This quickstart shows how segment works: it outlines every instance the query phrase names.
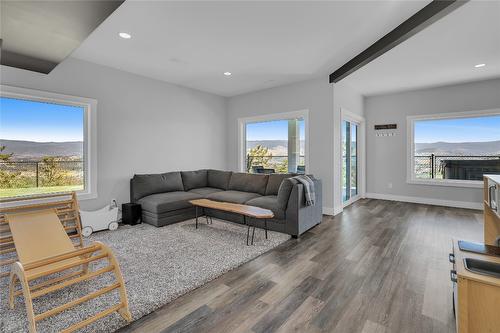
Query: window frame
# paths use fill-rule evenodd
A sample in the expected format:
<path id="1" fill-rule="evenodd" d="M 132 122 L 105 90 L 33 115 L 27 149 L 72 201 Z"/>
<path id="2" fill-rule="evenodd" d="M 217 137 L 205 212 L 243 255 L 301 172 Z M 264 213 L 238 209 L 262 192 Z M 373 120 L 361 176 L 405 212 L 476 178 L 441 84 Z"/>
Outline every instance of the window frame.
<path id="1" fill-rule="evenodd" d="M 72 106 L 83 107 L 84 111 L 83 149 L 84 169 L 84 190 L 76 192 L 78 199 L 82 200 L 98 198 L 97 187 L 97 118 L 96 114 L 97 110 L 97 100 L 88 98 L 61 94 L 31 89 L 10 86 L 4 85 L 0 85 L 0 96 L 9 98 L 22 99 L 30 101 L 68 105 Z M 39 197 L 47 196 L 47 193 L 43 194 L 35 194 L 22 196 L 35 199 Z"/>
<path id="2" fill-rule="evenodd" d="M 415 177 L 414 169 L 415 165 L 414 161 L 415 145 L 414 138 L 416 121 L 431 120 L 456 119 L 463 118 L 474 118 L 500 115 L 500 109 L 488 109 L 482 110 L 456 112 L 452 112 L 432 114 L 407 116 L 407 178 L 406 182 L 409 184 L 424 185 L 446 186 L 455 187 L 480 188 L 483 186 L 483 182 L 479 180 L 464 180 L 442 179 L 419 179 Z"/>
<path id="3" fill-rule="evenodd" d="M 304 118 L 304 151 L 305 171 L 306 175 L 309 171 L 309 110 L 305 109 L 296 111 L 268 114 L 256 116 L 238 118 L 238 138 L 239 143 L 238 146 L 238 171 L 242 172 L 246 172 L 246 125 L 249 123 L 263 122 L 281 120 L 287 120 L 297 118 Z"/>
<path id="4" fill-rule="evenodd" d="M 364 116 L 352 112 L 345 108 L 341 107 L 340 144 L 340 178 L 340 196 L 342 203 L 342 207 L 344 208 L 360 199 L 365 197 L 366 171 L 366 120 Z M 342 197 L 343 192 L 342 185 L 343 181 L 342 172 L 342 139 L 342 121 L 347 121 L 358 125 L 357 134 L 357 183 L 358 191 L 357 195 L 344 202 Z"/>

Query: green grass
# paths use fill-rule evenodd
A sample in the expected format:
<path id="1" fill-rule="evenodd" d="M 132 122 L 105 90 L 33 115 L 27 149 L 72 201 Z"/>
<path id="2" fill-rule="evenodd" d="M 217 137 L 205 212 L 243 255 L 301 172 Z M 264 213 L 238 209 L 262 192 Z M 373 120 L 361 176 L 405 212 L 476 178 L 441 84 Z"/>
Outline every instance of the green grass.
<path id="1" fill-rule="evenodd" d="M 22 196 L 41 194 L 45 194 L 59 192 L 76 191 L 83 190 L 83 185 L 69 185 L 65 186 L 60 186 L 42 187 L 20 188 L 0 188 L 0 198 L 4 198 Z"/>

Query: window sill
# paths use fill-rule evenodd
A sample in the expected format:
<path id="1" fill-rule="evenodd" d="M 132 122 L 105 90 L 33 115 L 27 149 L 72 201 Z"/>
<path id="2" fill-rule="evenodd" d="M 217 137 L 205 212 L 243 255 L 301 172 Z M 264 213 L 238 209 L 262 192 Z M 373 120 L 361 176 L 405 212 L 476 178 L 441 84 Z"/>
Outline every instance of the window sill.
<path id="1" fill-rule="evenodd" d="M 455 180 L 436 180 L 438 179 L 430 180 L 424 180 L 410 179 L 406 181 L 408 184 L 419 185 L 442 186 L 452 187 L 473 188 L 483 188 L 483 181 L 477 181 Z"/>
<path id="2" fill-rule="evenodd" d="M 12 206 L 18 206 L 18 198 L 22 205 L 43 202 L 45 202 L 45 199 L 51 197 L 51 195 L 71 194 L 71 190 L 66 192 L 61 192 L 41 193 L 26 195 L 22 195 L 14 197 L 6 197 L 0 198 L 0 205 L 6 202 L 13 202 Z M 78 201 L 82 201 L 92 199 L 98 198 L 97 193 L 92 193 L 80 191 L 76 191 Z"/>
<path id="3" fill-rule="evenodd" d="M 97 193 L 80 192 L 77 192 L 77 196 L 78 200 L 83 200 L 96 199 L 98 197 L 97 194 Z"/>

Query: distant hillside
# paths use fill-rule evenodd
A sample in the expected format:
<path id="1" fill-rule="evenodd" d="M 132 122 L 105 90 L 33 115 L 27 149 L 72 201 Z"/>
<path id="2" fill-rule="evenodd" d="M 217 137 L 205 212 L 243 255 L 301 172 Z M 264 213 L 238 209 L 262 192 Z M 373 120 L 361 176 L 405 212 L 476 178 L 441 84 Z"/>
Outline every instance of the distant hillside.
<path id="1" fill-rule="evenodd" d="M 83 142 L 80 141 L 76 142 L 40 142 L 24 141 L 0 139 L 0 146 L 7 146 L 3 153 L 14 153 L 12 160 L 37 160 L 45 156 L 69 157 L 82 158 L 83 154 Z"/>
<path id="2" fill-rule="evenodd" d="M 416 153 L 423 155 L 433 154 L 440 155 L 500 155 L 500 139 L 499 141 L 479 142 L 474 142 L 452 143 L 446 142 L 424 143 L 416 143 Z"/>

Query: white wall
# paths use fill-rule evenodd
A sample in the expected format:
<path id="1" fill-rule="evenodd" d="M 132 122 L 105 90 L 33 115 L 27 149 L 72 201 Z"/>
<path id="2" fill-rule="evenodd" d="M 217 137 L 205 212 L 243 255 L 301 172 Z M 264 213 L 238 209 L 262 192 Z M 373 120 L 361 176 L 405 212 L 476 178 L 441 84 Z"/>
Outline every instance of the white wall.
<path id="1" fill-rule="evenodd" d="M 406 116 L 415 115 L 500 108 L 500 79 L 483 81 L 421 90 L 369 97 L 365 98 L 365 115 L 367 122 L 367 192 L 373 196 L 383 198 L 388 195 L 410 197 L 424 202 L 430 200 L 436 202 L 436 200 L 451 201 L 447 204 L 469 207 L 479 207 L 482 200 L 482 191 L 478 188 L 464 188 L 406 184 Z M 375 137 L 374 124 L 398 123 L 397 137 Z M 392 182 L 392 188 L 387 187 Z"/>
<path id="2" fill-rule="evenodd" d="M 354 113 L 363 114 L 363 97 L 343 84 L 329 84 L 325 77 L 237 96 L 228 99 L 98 65 L 70 58 L 66 60 L 48 75 L 1 66 L 1 84 L 97 99 L 98 103 L 98 199 L 86 200 L 81 203 L 83 209 L 94 209 L 102 206 L 115 197 L 120 203 L 129 201 L 129 178 L 135 173 L 159 172 L 205 168 L 216 168 L 238 170 L 238 118 L 309 109 L 309 172 L 322 179 L 325 213 L 333 215 L 335 202 L 335 212 L 341 211 L 340 166 L 340 109 L 345 108 Z"/>
<path id="3" fill-rule="evenodd" d="M 364 117 L 364 99 L 362 95 L 358 93 L 355 89 L 342 83 L 342 81 L 336 84 L 332 84 L 334 92 L 334 107 L 335 113 L 339 112 L 341 108 L 345 108 L 351 112 Z"/>
<path id="4" fill-rule="evenodd" d="M 95 209 L 103 206 L 113 197 L 121 203 L 129 201 L 129 179 L 136 173 L 147 173 L 206 168 L 226 168 L 226 121 L 225 98 L 187 88 L 70 58 L 61 63 L 54 71 L 47 75 L 2 66 L 0 74 L 2 84 L 96 99 L 98 103 L 97 107 L 98 183 L 98 198 L 81 202 L 82 209 Z"/>
<path id="5" fill-rule="evenodd" d="M 228 118 L 227 147 L 228 167 L 233 170 L 238 170 L 238 118 L 309 109 L 309 172 L 322 180 L 323 184 L 323 201 L 324 213 L 332 214 L 334 210 L 334 193 L 341 193 L 334 189 L 334 176 L 335 162 L 334 153 L 335 127 L 338 127 L 337 134 L 340 127 L 340 107 L 345 106 L 353 112 L 362 113 L 363 104 L 361 96 L 345 86 L 339 86 L 335 93 L 332 85 L 328 83 L 328 76 L 316 79 L 250 93 L 229 98 L 227 105 Z M 338 100 L 334 103 L 334 94 Z"/>

